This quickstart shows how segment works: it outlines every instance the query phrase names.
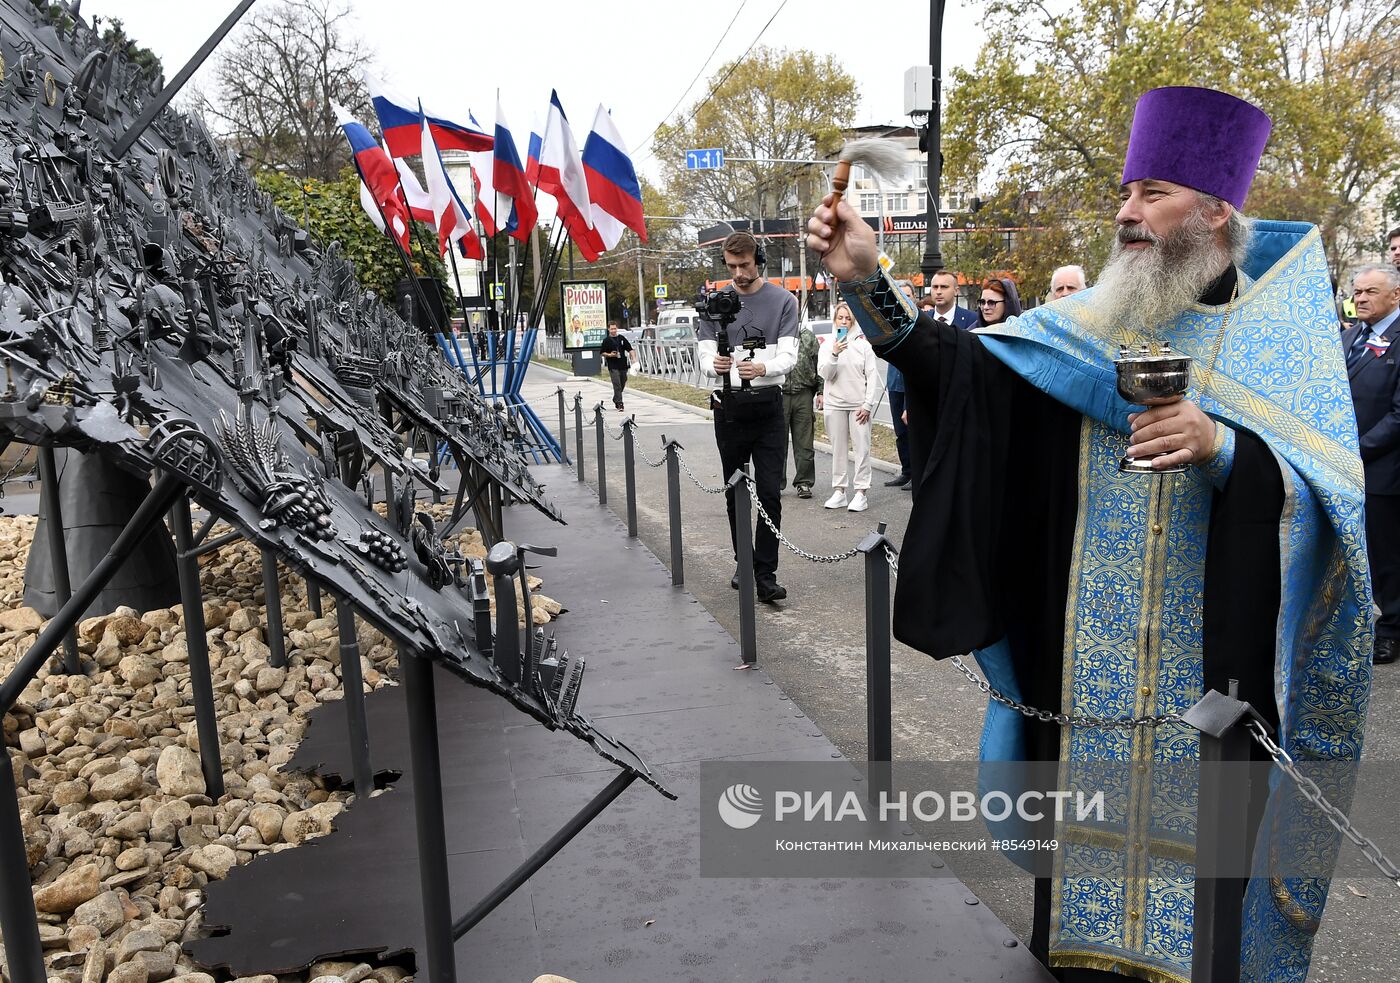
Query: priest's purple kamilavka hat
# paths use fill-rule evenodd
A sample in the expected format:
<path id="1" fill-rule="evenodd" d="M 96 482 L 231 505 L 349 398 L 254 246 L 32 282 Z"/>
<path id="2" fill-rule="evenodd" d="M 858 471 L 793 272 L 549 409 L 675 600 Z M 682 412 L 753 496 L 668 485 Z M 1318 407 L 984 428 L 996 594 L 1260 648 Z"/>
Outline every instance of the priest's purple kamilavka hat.
<path id="1" fill-rule="evenodd" d="M 1137 102 L 1122 176 L 1122 184 L 1148 178 L 1181 184 L 1230 202 L 1237 210 L 1242 208 L 1272 128 L 1271 119 L 1259 108 L 1227 93 L 1200 87 L 1162 87 L 1145 92 Z"/>

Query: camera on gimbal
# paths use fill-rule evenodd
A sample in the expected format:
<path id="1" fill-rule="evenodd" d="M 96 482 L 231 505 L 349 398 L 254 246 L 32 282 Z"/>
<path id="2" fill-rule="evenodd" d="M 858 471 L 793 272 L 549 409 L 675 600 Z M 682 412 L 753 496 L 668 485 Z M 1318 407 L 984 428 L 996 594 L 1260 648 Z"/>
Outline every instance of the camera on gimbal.
<path id="1" fill-rule="evenodd" d="M 695 305 L 697 313 L 700 318 L 716 324 L 726 329 L 737 317 L 743 305 L 739 295 L 732 285 L 698 299 Z"/>

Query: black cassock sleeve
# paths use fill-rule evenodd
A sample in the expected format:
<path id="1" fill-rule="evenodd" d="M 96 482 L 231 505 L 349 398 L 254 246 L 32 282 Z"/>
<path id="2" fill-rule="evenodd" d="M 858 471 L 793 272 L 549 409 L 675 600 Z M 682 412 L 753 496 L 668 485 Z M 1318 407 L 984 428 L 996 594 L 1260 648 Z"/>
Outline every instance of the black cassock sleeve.
<path id="1" fill-rule="evenodd" d="M 905 374 L 915 500 L 902 548 L 892 621 L 896 638 L 938 659 L 986 646 L 1009 634 L 1014 638 L 1048 630 L 1042 615 L 1058 611 L 1061 630 L 1068 549 L 1073 536 L 1079 415 L 1031 386 L 991 355 L 974 334 L 924 317 L 893 351 L 877 351 Z M 1018 661 L 1049 654 L 1038 644 L 1018 647 Z M 1042 603 L 1047 594 L 1058 598 L 1057 606 Z"/>
<path id="2" fill-rule="evenodd" d="M 1080 414 L 1031 386 L 987 351 L 975 334 L 923 318 L 894 350 L 876 350 L 905 375 L 915 498 L 901 553 L 893 616 L 896 638 L 936 658 L 945 658 L 1009 638 L 1024 701 L 1049 710 L 1060 710 L 1065 607 L 1078 506 Z M 1257 435 L 1237 429 L 1234 464 L 1224 488 L 1214 493 L 1205 572 L 1204 625 L 1205 686 L 1224 691 L 1230 678 L 1241 680 L 1242 697 L 1273 719 L 1273 657 L 1279 602 L 1279 523 L 1283 502 L 1282 478 L 1275 457 Z"/>

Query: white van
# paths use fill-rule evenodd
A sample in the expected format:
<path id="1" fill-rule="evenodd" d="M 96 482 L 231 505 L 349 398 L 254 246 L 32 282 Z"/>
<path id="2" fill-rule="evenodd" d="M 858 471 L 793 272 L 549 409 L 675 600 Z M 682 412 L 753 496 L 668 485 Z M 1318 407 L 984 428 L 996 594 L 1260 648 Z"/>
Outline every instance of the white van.
<path id="1" fill-rule="evenodd" d="M 661 311 L 657 323 L 658 328 L 670 325 L 682 325 L 693 326 L 698 317 L 698 313 L 694 308 L 686 307 L 678 307 Z"/>

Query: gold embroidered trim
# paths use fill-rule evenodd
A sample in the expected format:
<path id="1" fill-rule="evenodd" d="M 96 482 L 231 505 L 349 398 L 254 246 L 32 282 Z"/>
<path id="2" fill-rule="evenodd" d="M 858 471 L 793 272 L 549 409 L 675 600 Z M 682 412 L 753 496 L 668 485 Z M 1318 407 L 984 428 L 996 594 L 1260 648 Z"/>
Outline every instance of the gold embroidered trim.
<path id="1" fill-rule="evenodd" d="M 1315 935 L 1319 927 L 1319 921 L 1307 913 L 1288 890 L 1281 877 L 1272 876 L 1269 881 L 1272 898 L 1280 913 L 1295 927 L 1310 935 Z"/>
<path id="2" fill-rule="evenodd" d="M 1155 983 L 1190 983 L 1189 977 L 1181 976 L 1159 968 L 1097 953 L 1072 950 L 1062 952 L 1051 950 L 1050 955 L 1050 965 L 1054 968 L 1083 968 L 1118 974 L 1126 977 L 1151 981 Z"/>

